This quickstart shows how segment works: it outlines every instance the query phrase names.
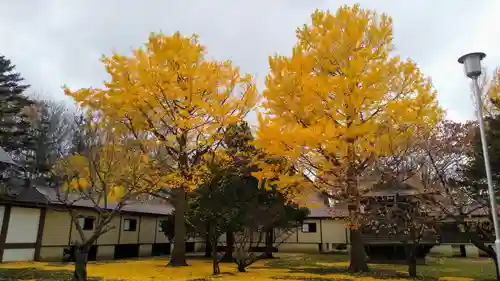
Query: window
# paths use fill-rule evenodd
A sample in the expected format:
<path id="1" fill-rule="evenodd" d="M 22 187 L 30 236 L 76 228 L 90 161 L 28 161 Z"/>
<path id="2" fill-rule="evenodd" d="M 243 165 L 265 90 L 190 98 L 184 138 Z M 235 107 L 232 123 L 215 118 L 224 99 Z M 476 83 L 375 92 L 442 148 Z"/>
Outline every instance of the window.
<path id="1" fill-rule="evenodd" d="M 302 232 L 307 233 L 315 233 L 316 231 L 316 223 L 304 223 L 302 226 Z"/>
<path id="2" fill-rule="evenodd" d="M 95 217 L 86 217 L 80 216 L 82 217 L 78 217 L 78 222 L 82 230 L 93 230 L 94 226 Z"/>
<path id="3" fill-rule="evenodd" d="M 136 231 L 137 225 L 137 220 L 135 219 L 124 219 L 123 224 L 123 230 L 126 231 Z"/>
<path id="4" fill-rule="evenodd" d="M 161 220 L 159 221 L 158 230 L 160 232 L 165 232 L 166 228 L 167 228 L 168 220 Z"/>

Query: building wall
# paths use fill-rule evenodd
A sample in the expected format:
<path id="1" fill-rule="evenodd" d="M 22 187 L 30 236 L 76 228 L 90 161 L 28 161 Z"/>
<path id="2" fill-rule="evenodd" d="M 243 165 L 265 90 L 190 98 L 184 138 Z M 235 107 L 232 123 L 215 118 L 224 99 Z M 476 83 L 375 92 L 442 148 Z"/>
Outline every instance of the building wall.
<path id="1" fill-rule="evenodd" d="M 3 248 L 3 256 L 5 261 L 9 260 L 32 259 L 36 257 L 42 260 L 62 260 L 64 250 L 75 241 L 79 240 L 80 236 L 67 212 L 50 209 L 42 213 L 40 208 L 8 207 L 0 206 L 0 229 L 3 222 L 7 221 L 9 226 L 4 243 L 32 243 L 34 248 L 15 249 Z M 160 228 L 160 221 L 166 218 L 163 216 L 126 214 L 114 217 L 109 225 L 112 229 L 97 239 L 97 259 L 110 259 L 114 258 L 115 244 L 139 244 L 139 256 L 149 256 L 152 252 L 153 243 L 165 243 L 169 242 Z M 327 219 L 317 219 L 311 218 L 303 223 L 316 223 L 316 232 L 302 232 L 302 226 L 293 231 L 277 249 L 283 252 L 294 252 L 317 253 L 325 243 L 346 243 L 346 235 L 343 222 Z M 205 247 L 204 237 L 190 237 L 187 242 L 194 243 L 195 251 L 203 251 Z M 124 219 L 137 219 L 137 227 L 135 231 L 124 231 Z M 80 209 L 78 213 L 87 216 L 98 216 L 91 210 Z M 40 228 L 39 221 L 43 215 L 44 226 Z M 3 218 L 7 213 L 12 220 L 5 220 Z M 84 233 L 89 236 L 94 232 L 89 230 Z M 259 246 L 265 246 L 264 237 Z M 41 235 L 37 235 L 38 229 L 42 230 Z M 226 240 L 224 234 L 220 241 Z M 37 242 L 41 247 L 35 247 Z"/>
<path id="2" fill-rule="evenodd" d="M 332 220 L 326 219 L 328 220 L 321 220 L 322 236 L 322 242 L 325 243 L 342 244 L 346 244 L 348 237 L 346 237 L 346 229 L 344 225 L 344 221 L 340 220 Z"/>
<path id="3" fill-rule="evenodd" d="M 99 245 L 111 245 L 118 244 L 118 240 L 120 228 L 121 228 L 120 223 L 121 219 L 120 216 L 115 216 L 111 221 L 108 226 L 109 227 L 113 227 L 112 229 L 100 236 L 97 240 L 96 244 Z"/>
<path id="4" fill-rule="evenodd" d="M 10 206 L 6 206 L 4 209 L 2 222 L 0 247 L 2 252 L 1 257 L 2 261 L 6 262 L 15 261 L 27 261 L 34 260 L 38 254 L 36 251 L 39 238 L 38 234 L 40 225 L 41 213 L 41 209 L 37 208 Z"/>
<path id="5" fill-rule="evenodd" d="M 43 229 L 42 240 L 42 246 L 63 245 L 68 245 L 69 243 L 70 228 L 71 224 L 71 219 L 70 215 L 66 212 L 58 211 L 50 209 L 46 210 L 45 225 Z"/>
<path id="6" fill-rule="evenodd" d="M 278 246 L 278 250 L 279 252 L 292 253 L 318 253 L 319 251 L 319 243 L 300 243 L 294 242 L 296 243 L 283 243 Z"/>
<path id="7" fill-rule="evenodd" d="M 437 245 L 433 247 L 430 251 L 430 255 L 449 257 L 456 257 L 460 256 L 460 244 L 440 244 L 442 245 Z M 466 255 L 467 257 L 476 258 L 480 257 L 482 251 L 478 249 L 478 248 L 471 244 L 466 244 L 465 247 Z"/>
<path id="8" fill-rule="evenodd" d="M 311 223 L 317 224 L 316 225 L 316 232 L 303 232 L 300 228 L 297 233 L 298 235 L 298 243 L 321 243 L 322 234 L 320 226 L 320 220 L 318 219 L 309 219 L 304 221 L 304 224 Z"/>
<path id="9" fill-rule="evenodd" d="M 281 230 L 277 229 L 275 229 L 274 233 L 275 237 L 278 236 L 283 235 L 282 239 L 279 241 L 283 241 L 283 243 L 296 243 L 298 238 L 298 232 L 300 231 L 300 227 L 296 227 L 298 228 L 292 230 L 287 234 L 282 234 L 285 233 Z"/>
<path id="10" fill-rule="evenodd" d="M 308 223 L 312 223 L 316 224 L 316 232 L 303 232 L 302 225 L 290 231 L 285 232 L 279 229 L 274 230 L 276 241 L 278 245 L 278 251 L 293 252 L 318 253 L 327 249 L 326 244 L 329 250 L 333 245 L 346 244 L 348 243 L 348 234 L 342 220 L 311 218 L 304 221 L 304 224 Z M 225 245 L 226 238 L 224 233 L 219 240 L 220 245 Z M 257 246 L 265 246 L 265 238 L 262 238 L 261 243 Z M 258 241 L 258 236 L 255 234 L 254 241 Z M 199 248 L 204 250 L 204 242 L 203 245 Z"/>
<path id="11" fill-rule="evenodd" d="M 40 254 L 40 260 L 49 261 L 60 261 L 64 258 L 63 257 L 64 250 L 66 246 L 52 246 L 48 247 L 41 247 Z"/>
<path id="12" fill-rule="evenodd" d="M 465 245 L 466 251 L 467 258 L 468 257 L 476 257 L 474 258 L 480 257 L 480 253 L 483 252 L 476 247 L 477 246 L 471 245 Z"/>
<path id="13" fill-rule="evenodd" d="M 105 246 L 101 245 L 97 247 L 97 259 L 100 260 L 114 259 L 114 254 L 115 246 Z"/>
<path id="14" fill-rule="evenodd" d="M 340 220 L 311 218 L 304 221 L 304 224 L 308 224 L 312 223 L 316 224 L 316 232 L 304 232 L 301 225 L 287 238 L 278 246 L 278 251 L 283 252 L 292 252 L 315 253 L 328 251 L 333 245 L 344 244 L 348 244 L 348 239 L 343 221 Z"/>
<path id="15" fill-rule="evenodd" d="M 34 258 L 35 252 L 35 248 L 31 248 L 29 249 L 5 249 L 3 254 L 3 258 L 2 261 L 5 262 L 26 261 L 32 261 Z"/>
<path id="16" fill-rule="evenodd" d="M 130 215 L 128 214 L 114 217 L 108 226 L 112 227 L 112 229 L 100 236 L 95 243 L 98 245 L 97 252 L 97 260 L 113 259 L 116 244 L 140 244 L 140 256 L 147 256 L 151 255 L 152 244 L 156 241 L 162 242 L 167 240 L 163 232 L 159 231 L 157 225 L 159 221 L 158 217 L 154 215 Z M 49 209 L 46 213 L 45 224 L 42 236 L 42 246 L 40 250 L 40 260 L 62 260 L 64 248 L 73 244 L 74 241 L 81 240 L 75 225 L 72 223 L 71 216 L 66 212 Z M 135 231 L 124 231 L 124 219 L 137 219 L 137 226 Z M 91 210 L 77 210 L 80 215 L 97 217 L 95 213 Z M 86 230 L 85 233 L 88 236 L 92 235 L 93 230 Z M 3 214 L 0 207 L 0 216 Z"/>
<path id="17" fill-rule="evenodd" d="M 35 208 L 12 207 L 9 221 L 8 230 L 5 243 L 36 243 L 38 229 L 40 217 L 40 209 Z"/>
<path id="18" fill-rule="evenodd" d="M 12 261 L 35 260 L 62 261 L 65 250 L 76 241 L 82 240 L 68 212 L 50 208 L 15 206 L 5 204 L 0 206 L 0 261 Z M 153 214 L 137 215 L 126 215 L 114 217 L 110 224 L 113 228 L 97 239 L 97 259 L 113 259 L 115 251 L 115 244 L 139 244 L 139 256 L 151 256 L 153 242 L 167 242 L 165 235 L 158 228 L 159 218 Z M 137 226 L 135 231 L 124 231 L 122 223 L 125 218 L 132 218 L 137 220 Z M 78 215 L 97 217 L 96 213 L 91 210 L 78 209 Z M 200 250 L 200 238 L 193 238 L 191 242 L 195 242 L 195 249 Z M 93 230 L 83 230 L 87 237 L 93 234 Z"/>
<path id="19" fill-rule="evenodd" d="M 71 223 L 71 218 L 70 221 L 71 225 L 70 244 L 74 244 L 77 242 L 83 242 L 81 236 L 78 231 L 76 227 L 75 223 Z M 83 210 L 78 210 L 78 215 L 85 216 L 96 216 L 96 213 L 90 210 L 82 209 Z M 93 234 L 93 230 L 83 230 L 85 237 L 89 237 Z"/>
<path id="20" fill-rule="evenodd" d="M 139 255 L 140 257 L 151 256 L 152 250 L 152 244 L 144 244 L 139 246 Z"/>
<path id="21" fill-rule="evenodd" d="M 162 217 L 158 217 L 156 218 L 155 227 L 155 243 L 169 243 L 169 240 L 161 230 L 160 222 L 166 218 Z"/>
<path id="22" fill-rule="evenodd" d="M 194 241 L 195 245 L 195 252 L 204 252 L 206 245 L 204 241 L 202 240 L 197 240 L 195 243 Z"/>
<path id="23" fill-rule="evenodd" d="M 140 217 L 138 216 L 127 215 L 121 217 L 120 232 L 119 240 L 119 244 L 137 244 L 139 238 L 138 233 L 139 235 Z M 135 219 L 136 221 L 136 229 L 133 231 L 128 231 L 124 230 L 124 221 L 127 219 Z"/>
<path id="24" fill-rule="evenodd" d="M 151 244 L 155 242 L 156 222 L 157 221 L 156 217 L 150 216 L 141 216 L 140 227 L 139 239 L 139 243 L 149 243 Z"/>
<path id="25" fill-rule="evenodd" d="M 59 211 L 52 209 L 48 209 L 46 213 L 45 224 L 42 241 L 42 246 L 57 245 L 70 245 L 77 241 L 81 241 L 81 237 L 77 230 L 75 225 L 72 221 L 70 214 L 65 211 Z M 118 233 L 120 225 L 120 216 L 115 216 L 108 225 L 108 226 L 113 228 L 99 237 L 95 244 L 102 245 L 117 244 L 118 238 Z M 78 210 L 78 215 L 98 217 L 96 213 L 90 210 L 83 210 Z M 84 230 L 83 232 L 87 237 L 93 234 L 93 230 Z"/>

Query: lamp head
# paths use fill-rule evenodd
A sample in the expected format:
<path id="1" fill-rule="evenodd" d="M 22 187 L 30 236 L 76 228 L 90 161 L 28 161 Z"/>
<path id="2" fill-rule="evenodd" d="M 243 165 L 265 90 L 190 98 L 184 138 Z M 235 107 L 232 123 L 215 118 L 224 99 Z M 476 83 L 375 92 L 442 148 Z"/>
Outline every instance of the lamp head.
<path id="1" fill-rule="evenodd" d="M 465 54 L 458 59 L 458 62 L 464 65 L 464 68 L 466 76 L 470 78 L 476 78 L 480 76 L 482 71 L 481 66 L 481 60 L 487 55 L 481 52 L 475 52 L 473 53 Z"/>

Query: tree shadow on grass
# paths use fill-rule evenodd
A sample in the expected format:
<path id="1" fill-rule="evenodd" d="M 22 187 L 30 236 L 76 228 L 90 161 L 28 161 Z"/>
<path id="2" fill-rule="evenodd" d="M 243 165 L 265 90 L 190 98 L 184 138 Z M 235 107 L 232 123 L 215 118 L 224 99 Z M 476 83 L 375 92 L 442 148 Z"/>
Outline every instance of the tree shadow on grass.
<path id="1" fill-rule="evenodd" d="M 48 266 L 55 267 L 62 267 L 73 266 L 73 263 L 69 262 L 48 262 L 46 263 Z"/>
<path id="2" fill-rule="evenodd" d="M 53 281 L 57 280 L 60 281 L 67 280 L 71 280 L 73 272 L 68 270 L 46 270 L 38 268 L 0 268 L 0 280 L 25 280 L 48 281 Z M 104 280 L 104 277 L 89 276 L 88 281 L 99 281 Z"/>
<path id="3" fill-rule="evenodd" d="M 359 277 L 370 277 L 378 279 L 409 279 L 409 276 L 405 273 L 400 272 L 392 269 L 378 268 L 372 268 L 370 272 L 366 273 L 351 273 L 345 266 L 331 266 L 321 265 L 311 260 L 301 263 L 303 264 L 292 262 L 268 262 L 261 266 L 254 266 L 251 268 L 270 269 L 285 269 L 287 270 L 286 274 L 296 274 L 315 275 L 318 277 L 303 277 L 280 275 L 271 278 L 274 279 L 281 279 L 288 280 L 286 279 L 314 281 L 338 280 L 325 277 L 321 277 L 321 275 L 337 274 L 348 275 Z M 437 281 L 438 277 L 421 276 L 411 279 L 415 280 L 432 281 Z"/>
<path id="4" fill-rule="evenodd" d="M 306 256 L 302 255 L 294 257 L 290 257 L 277 259 L 265 260 L 265 266 L 273 268 L 282 268 L 286 269 L 295 267 L 312 266 L 318 266 L 318 262 L 325 262 L 329 263 L 334 262 L 334 263 L 339 262 L 346 262 L 347 260 L 345 255 L 334 255 L 324 254 L 320 256 L 320 260 L 317 255 Z"/>
<path id="5" fill-rule="evenodd" d="M 234 273 L 227 272 L 223 272 L 218 275 L 218 276 L 207 277 L 201 278 L 189 279 L 186 281 L 211 281 L 215 280 L 211 278 L 215 278 L 215 279 L 227 276 L 236 276 L 236 274 Z"/>
<path id="6" fill-rule="evenodd" d="M 407 279 L 409 278 L 407 274 L 401 273 L 394 270 L 388 269 L 373 269 L 367 273 L 351 273 L 348 269 L 339 267 L 335 267 L 317 266 L 318 267 L 295 268 L 289 268 L 287 273 L 292 274 L 303 274 L 320 275 L 337 274 L 350 275 L 358 277 L 372 277 L 378 279 Z M 412 278 L 413 280 L 436 281 L 439 279 L 435 277 L 421 277 Z M 276 278 L 272 279 L 285 279 L 291 277 L 279 276 Z M 315 280 L 317 279 L 306 278 L 304 279 L 297 279 L 300 280 Z M 294 280 L 297 277 L 293 277 Z M 326 278 L 325 280 L 331 280 Z M 282 278 L 277 278 L 279 277 L 284 277 Z"/>
<path id="7" fill-rule="evenodd" d="M 286 276 L 277 276 L 275 277 L 271 277 L 271 279 L 280 280 L 291 280 L 310 281 L 351 281 L 353 280 L 347 279 L 330 278 L 320 277 L 306 277 Z"/>

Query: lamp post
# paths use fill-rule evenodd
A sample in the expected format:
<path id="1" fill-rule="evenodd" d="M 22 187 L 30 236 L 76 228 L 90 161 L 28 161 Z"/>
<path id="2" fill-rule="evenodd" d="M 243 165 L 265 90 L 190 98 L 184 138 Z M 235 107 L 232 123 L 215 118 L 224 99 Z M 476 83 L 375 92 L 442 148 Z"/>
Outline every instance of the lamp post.
<path id="1" fill-rule="evenodd" d="M 486 172 L 488 189 L 489 196 L 495 233 L 495 249 L 497 257 L 497 261 L 500 262 L 500 231 L 496 204 L 495 193 L 492 179 L 491 170 L 488 152 L 484 121 L 482 110 L 482 101 L 481 94 L 478 82 L 478 78 L 481 74 L 482 71 L 481 66 L 481 61 L 486 55 L 480 52 L 476 52 L 463 55 L 458 60 L 459 63 L 463 64 L 466 76 L 472 79 L 473 86 L 473 90 L 476 100 L 476 104 L 477 118 L 479 123 L 481 140 L 483 153 L 484 163 Z"/>

